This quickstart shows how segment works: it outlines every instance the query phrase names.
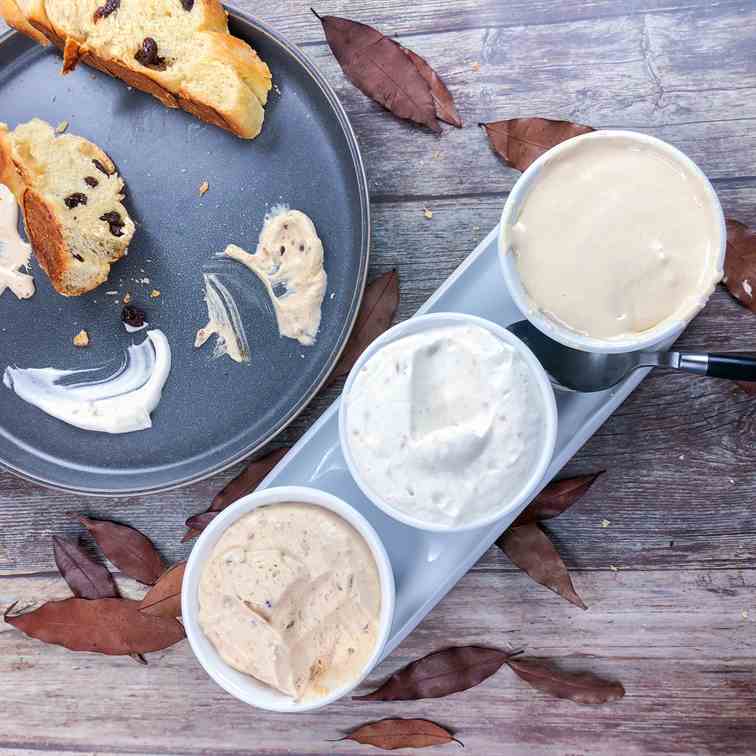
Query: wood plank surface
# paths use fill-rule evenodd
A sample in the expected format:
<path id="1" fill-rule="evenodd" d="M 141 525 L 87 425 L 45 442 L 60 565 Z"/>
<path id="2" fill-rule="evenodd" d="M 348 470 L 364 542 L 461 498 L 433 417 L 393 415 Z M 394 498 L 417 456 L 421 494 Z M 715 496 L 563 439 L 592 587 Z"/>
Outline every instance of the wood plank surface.
<path id="1" fill-rule="evenodd" d="M 233 700 L 208 680 L 184 643 L 152 658 L 146 669 L 126 659 L 77 654 L 31 641 L 0 623 L 0 753 L 120 754 L 373 753 L 368 747 L 326 742 L 365 721 L 385 716 L 425 716 L 453 728 L 471 754 L 756 754 L 756 665 L 754 623 L 756 616 L 756 399 L 725 382 L 659 374 L 648 379 L 568 464 L 565 473 L 608 470 L 582 502 L 548 527 L 590 609 L 583 613 L 530 581 L 493 548 L 370 679 L 373 683 L 411 659 L 443 646 L 470 643 L 529 648 L 527 653 L 621 679 L 628 691 L 624 701 L 603 707 L 584 707 L 543 697 L 503 670 L 478 688 L 441 700 L 402 704 L 340 702 L 321 712 L 295 718 L 257 712 Z M 314 8 L 376 25 L 428 58 L 444 77 L 457 100 L 466 129 L 446 128 L 440 137 L 396 120 L 346 82 L 325 43 L 319 23 L 300 0 L 237 2 L 301 44 L 334 85 L 357 131 L 370 182 L 374 227 L 371 277 L 394 267 L 401 273 L 401 320 L 411 315 L 497 222 L 505 198 L 518 176 L 493 154 L 476 122 L 526 115 L 568 118 L 600 127 L 628 127 L 665 138 L 691 155 L 712 178 L 727 214 L 756 226 L 756 2 L 685 0 L 444 0 L 333 0 Z M 203 508 L 236 469 L 186 489 L 146 498 L 96 499 L 49 491 L 0 472 L 0 607 L 68 595 L 53 571 L 50 535 L 82 536 L 81 528 L 65 513 L 76 510 L 129 523 L 145 531 L 170 561 L 187 556 L 190 546 L 178 544 L 184 518 Z M 756 318 L 720 289 L 681 339 L 683 348 L 756 350 Z M 320 396 L 274 445 L 293 443 L 338 394 L 338 384 Z M 135 583 L 121 581 L 127 594 L 140 592 Z"/>

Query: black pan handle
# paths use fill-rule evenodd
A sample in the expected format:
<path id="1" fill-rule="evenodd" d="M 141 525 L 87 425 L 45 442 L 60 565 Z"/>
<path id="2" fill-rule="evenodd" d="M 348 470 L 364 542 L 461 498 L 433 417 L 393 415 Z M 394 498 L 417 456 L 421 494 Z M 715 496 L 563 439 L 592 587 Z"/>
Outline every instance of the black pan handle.
<path id="1" fill-rule="evenodd" d="M 713 353 L 708 355 L 708 361 L 706 373 L 708 376 L 735 380 L 748 381 L 756 381 L 756 357 L 746 355 L 737 353 Z"/>

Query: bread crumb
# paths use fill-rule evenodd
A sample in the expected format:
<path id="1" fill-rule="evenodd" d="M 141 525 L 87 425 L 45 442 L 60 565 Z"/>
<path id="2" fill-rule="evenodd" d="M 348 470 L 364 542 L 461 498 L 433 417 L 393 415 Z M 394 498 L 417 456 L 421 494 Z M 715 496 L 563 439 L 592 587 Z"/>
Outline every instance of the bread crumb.
<path id="1" fill-rule="evenodd" d="M 161 293 L 158 289 L 153 289 L 150 293 L 150 297 L 152 298 L 156 298 L 160 297 Z"/>
<path id="2" fill-rule="evenodd" d="M 426 207 L 423 210 L 424 217 L 429 220 L 433 218 L 433 213 L 431 209 Z"/>
<path id="3" fill-rule="evenodd" d="M 89 336 L 86 330 L 82 329 L 80 332 L 73 337 L 73 342 L 74 346 L 79 347 L 87 347 L 90 342 Z"/>
<path id="4" fill-rule="evenodd" d="M 206 180 L 202 182 L 202 183 L 199 187 L 199 192 L 200 196 L 203 196 L 209 189 L 209 184 L 207 180 Z"/>
<path id="5" fill-rule="evenodd" d="M 609 527 L 610 523 L 611 522 L 607 519 L 603 519 L 601 523 L 601 527 L 604 528 L 605 528 Z"/>
<path id="6" fill-rule="evenodd" d="M 746 610 L 742 610 L 741 615 L 744 620 L 749 618 L 749 612 Z"/>
<path id="7" fill-rule="evenodd" d="M 432 156 L 433 161 L 434 160 L 438 160 L 441 156 L 441 154 L 440 150 L 435 150 Z"/>
<path id="8" fill-rule="evenodd" d="M 56 134 L 63 134 L 67 129 L 70 123 L 66 120 L 63 120 L 56 126 L 55 131 Z"/>
<path id="9" fill-rule="evenodd" d="M 610 565 L 610 570 L 614 572 L 618 572 L 619 570 L 619 568 L 618 567 L 614 565 Z"/>
<path id="10" fill-rule="evenodd" d="M 123 298 L 123 301 L 122 299 L 124 305 L 130 303 L 132 298 L 130 292 L 127 292 Z"/>
<path id="11" fill-rule="evenodd" d="M 481 69 L 481 64 L 476 61 L 471 64 L 471 66 L 472 70 L 476 72 L 480 71 Z"/>

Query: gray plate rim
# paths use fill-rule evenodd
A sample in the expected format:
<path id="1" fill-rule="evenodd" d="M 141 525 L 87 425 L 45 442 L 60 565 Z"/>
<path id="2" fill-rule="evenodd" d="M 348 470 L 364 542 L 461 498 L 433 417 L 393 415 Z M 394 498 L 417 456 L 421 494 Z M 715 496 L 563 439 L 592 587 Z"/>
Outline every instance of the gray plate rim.
<path id="1" fill-rule="evenodd" d="M 369 191 L 366 172 L 356 135 L 342 104 L 333 88 L 314 63 L 300 48 L 265 23 L 253 16 L 224 3 L 229 16 L 265 35 L 276 43 L 301 65 L 321 91 L 333 110 L 344 133 L 348 145 L 358 184 L 361 213 L 362 245 L 360 251 L 360 270 L 358 282 L 350 308 L 350 316 L 342 328 L 342 335 L 339 346 L 332 354 L 322 376 L 262 441 L 240 450 L 226 460 L 178 481 L 152 487 L 123 488 L 116 491 L 107 489 L 64 486 L 38 476 L 32 475 L 0 458 L 0 469 L 4 469 L 22 479 L 49 489 L 89 496 L 109 498 L 121 498 L 129 496 L 142 496 L 163 493 L 191 485 L 223 472 L 258 452 L 290 425 L 317 395 L 328 379 L 332 370 L 344 350 L 357 318 L 366 283 L 371 249 L 371 224 Z M 12 28 L 0 35 L 0 47 L 21 33 Z"/>

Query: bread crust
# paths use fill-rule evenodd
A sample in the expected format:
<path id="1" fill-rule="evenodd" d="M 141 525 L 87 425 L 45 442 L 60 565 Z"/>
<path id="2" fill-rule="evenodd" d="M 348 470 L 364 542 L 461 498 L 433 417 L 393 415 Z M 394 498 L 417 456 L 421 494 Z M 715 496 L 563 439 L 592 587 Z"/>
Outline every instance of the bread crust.
<path id="1" fill-rule="evenodd" d="M 61 227 L 52 211 L 42 197 L 32 190 L 26 189 L 23 193 L 21 205 L 28 235 L 38 261 L 41 267 L 45 271 L 57 290 L 66 295 L 73 296 L 84 293 L 80 290 L 71 290 L 64 286 L 64 281 L 66 270 L 66 262 L 71 257 L 66 248 Z"/>
<path id="2" fill-rule="evenodd" d="M 203 20 L 198 29 L 199 34 L 205 35 L 213 59 L 234 70 L 259 103 L 260 107 L 247 107 L 241 102 L 222 112 L 211 103 L 198 99 L 181 86 L 176 90 L 170 89 L 170 79 L 160 72 L 126 59 L 108 57 L 98 50 L 90 48 L 84 40 L 77 39 L 55 26 L 45 10 L 45 0 L 33 0 L 25 15 L 14 0 L 0 0 L 0 12 L 13 27 L 39 41 L 40 37 L 61 49 L 64 54 L 63 74 L 69 73 L 81 61 L 157 98 L 167 108 L 181 108 L 202 120 L 229 131 L 242 138 L 252 139 L 259 134 L 262 124 L 262 107 L 266 103 L 271 84 L 270 70 L 247 43 L 230 35 L 227 29 L 227 14 L 218 0 L 195 0 L 201 7 Z M 6 14 L 5 5 L 14 9 Z M 11 14 L 18 23 L 11 23 Z"/>
<path id="3" fill-rule="evenodd" d="M 11 27 L 19 31 L 33 39 L 38 43 L 44 46 L 50 44 L 47 36 L 32 26 L 18 5 L 14 0 L 0 0 L 0 14 Z"/>

